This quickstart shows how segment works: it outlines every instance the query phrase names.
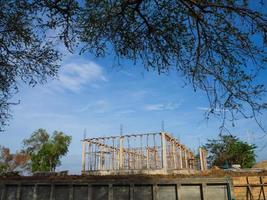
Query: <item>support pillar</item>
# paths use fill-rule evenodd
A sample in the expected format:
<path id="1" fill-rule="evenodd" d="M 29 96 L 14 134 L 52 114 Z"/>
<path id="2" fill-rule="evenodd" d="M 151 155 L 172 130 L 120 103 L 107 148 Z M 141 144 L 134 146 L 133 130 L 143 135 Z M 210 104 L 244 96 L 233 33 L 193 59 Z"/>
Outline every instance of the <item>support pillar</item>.
<path id="1" fill-rule="evenodd" d="M 149 149 L 147 147 L 146 154 L 146 164 L 148 170 L 150 166 L 149 165 Z"/>
<path id="2" fill-rule="evenodd" d="M 119 158 L 119 168 L 122 169 L 123 169 L 123 151 L 124 137 L 120 137 L 120 143 Z"/>
<path id="3" fill-rule="evenodd" d="M 84 141 L 82 141 L 82 172 L 85 172 L 85 158 L 86 146 L 86 142 Z"/>
<path id="4" fill-rule="evenodd" d="M 172 149 L 173 153 L 172 151 L 173 157 L 173 161 L 174 165 L 173 166 L 175 170 L 177 168 L 176 159 L 176 155 L 175 144 L 173 140 L 172 143 Z"/>
<path id="5" fill-rule="evenodd" d="M 180 155 L 180 169 L 184 168 L 183 167 L 183 160 L 182 147 L 180 145 L 180 153 L 179 151 Z"/>
<path id="6" fill-rule="evenodd" d="M 167 173 L 167 159 L 166 144 L 166 139 L 165 134 L 163 131 L 161 134 L 161 139 L 162 155 L 162 167 L 165 173 Z"/>
<path id="7" fill-rule="evenodd" d="M 207 154 L 205 150 L 201 148 L 199 148 L 199 152 L 200 162 L 200 168 L 203 172 L 203 170 L 207 170 L 207 165 L 206 154 Z"/>
<path id="8" fill-rule="evenodd" d="M 188 161 L 187 150 L 185 150 L 185 166 L 187 170 L 188 168 Z"/>

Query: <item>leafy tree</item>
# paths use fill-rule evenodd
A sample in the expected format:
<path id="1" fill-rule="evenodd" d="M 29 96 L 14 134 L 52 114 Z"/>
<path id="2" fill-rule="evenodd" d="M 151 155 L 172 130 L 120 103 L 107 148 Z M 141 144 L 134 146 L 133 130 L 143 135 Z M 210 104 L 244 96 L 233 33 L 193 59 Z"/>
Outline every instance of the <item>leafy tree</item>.
<path id="1" fill-rule="evenodd" d="M 30 158 L 31 157 L 27 154 L 20 152 L 13 154 L 11 153 L 9 148 L 4 147 L 0 146 L 0 174 L 7 172 L 14 171 L 24 171 L 26 168 L 26 166 Z"/>
<path id="2" fill-rule="evenodd" d="M 23 151 L 28 154 L 31 155 L 38 152 L 41 148 L 43 144 L 47 143 L 49 139 L 49 135 L 45 129 L 39 129 L 35 131 L 34 132 L 29 139 L 26 139 L 23 141 L 24 149 Z"/>
<path id="3" fill-rule="evenodd" d="M 28 152 L 29 152 L 31 156 L 31 164 L 30 162 L 32 172 L 39 171 L 55 171 L 56 167 L 60 165 L 61 163 L 60 161 L 61 157 L 67 154 L 69 145 L 70 145 L 71 140 L 71 136 L 67 136 L 62 132 L 55 131 L 52 136 L 51 138 L 44 129 L 40 129 L 36 131 L 32 134 L 32 136 L 27 140 L 25 140 L 25 146 L 26 150 L 23 151 Z"/>
<path id="4" fill-rule="evenodd" d="M 58 53 L 51 48 L 52 44 L 46 41 L 62 40 L 70 51 L 77 42 L 81 42 L 82 48 L 81 53 L 89 51 L 97 56 L 103 56 L 112 50 L 117 58 L 143 62 L 147 70 L 155 70 L 159 73 L 168 73 L 176 70 L 194 90 L 202 90 L 207 94 L 210 106 L 207 115 L 214 114 L 222 117 L 224 126 L 225 118 L 233 121 L 238 117 L 255 118 L 260 127 L 264 129 L 258 119 L 258 114 L 267 107 L 266 102 L 261 98 L 265 91 L 265 86 L 257 80 L 257 76 L 266 68 L 267 54 L 266 48 L 267 38 L 267 20 L 266 9 L 260 9 L 267 5 L 262 1 L 233 0 L 229 1 L 169 0 L 87 0 L 83 1 L 73 0 L 46 0 L 18 1 L 13 0 L 9 1 L 0 1 L 0 41 L 1 55 L 0 59 L 1 71 L 1 87 L 0 118 L 3 125 L 8 117 L 9 99 L 17 89 L 17 81 L 21 79 L 30 84 L 42 83 L 49 77 L 56 77 L 58 66 L 56 62 L 59 58 Z M 57 34 L 54 40 L 46 36 L 46 30 L 55 30 Z"/>
<path id="5" fill-rule="evenodd" d="M 234 164 L 240 164 L 242 168 L 251 168 L 255 163 L 255 158 L 256 156 L 254 151 L 256 147 L 255 145 L 251 145 L 247 143 L 242 141 L 235 136 L 231 135 L 226 135 L 220 134 L 218 139 L 216 139 L 208 140 L 207 144 L 204 146 L 208 151 L 209 152 L 208 161 L 211 166 L 228 166 Z"/>

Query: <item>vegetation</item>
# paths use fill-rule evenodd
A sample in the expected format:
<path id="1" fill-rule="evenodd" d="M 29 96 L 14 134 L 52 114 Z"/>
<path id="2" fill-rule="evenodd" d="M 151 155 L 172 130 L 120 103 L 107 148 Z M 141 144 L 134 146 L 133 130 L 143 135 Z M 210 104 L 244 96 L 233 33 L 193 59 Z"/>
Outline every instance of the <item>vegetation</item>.
<path id="1" fill-rule="evenodd" d="M 267 58 L 266 44 L 267 40 L 267 16 L 264 1 L 233 0 L 229 1 L 156 0 L 117 0 L 113 1 L 105 0 L 87 0 L 83 1 L 73 0 L 45 0 L 19 1 L 11 0 L 9 1 L 0 1 L 0 61 L 1 71 L 0 84 L 1 88 L 0 99 L 0 116 L 1 128 L 5 125 L 10 116 L 9 107 L 11 103 L 10 99 L 18 90 L 17 83 L 21 80 L 28 84 L 33 85 L 44 82 L 49 78 L 55 78 L 59 68 L 57 64 L 60 56 L 54 47 L 58 40 L 62 41 L 69 50 L 73 52 L 73 47 L 80 42 L 82 48 L 80 53 L 90 52 L 98 56 L 103 56 L 111 51 L 119 59 L 129 59 L 133 61 L 141 61 L 147 70 L 155 70 L 159 73 L 169 73 L 174 68 L 194 90 L 203 90 L 207 95 L 210 106 L 207 117 L 211 114 L 222 116 L 224 126 L 225 118 L 233 121 L 238 117 L 255 118 L 257 123 L 263 128 L 257 118 L 261 111 L 267 108 L 267 103 L 261 98 L 265 91 L 265 86 L 257 80 L 258 74 L 265 69 Z M 50 33 L 54 33 L 53 37 L 49 37 Z"/>
<path id="2" fill-rule="evenodd" d="M 9 149 L 4 147 L 0 147 L 0 175 L 7 172 L 21 171 L 25 172 L 46 171 L 55 171 L 56 167 L 61 164 L 60 160 L 63 156 L 67 154 L 68 150 L 71 140 L 71 136 L 65 135 L 63 132 L 55 131 L 51 137 L 44 129 L 38 129 L 32 134 L 30 138 L 23 140 L 24 147 L 21 151 L 14 154 L 11 154 Z"/>
<path id="3" fill-rule="evenodd" d="M 211 166 L 218 166 L 223 167 L 221 166 L 227 167 L 231 166 L 233 164 L 240 164 L 242 168 L 251 168 L 255 163 L 255 158 L 256 156 L 254 151 L 256 147 L 255 145 L 251 145 L 247 143 L 242 141 L 235 136 L 231 135 L 226 135 L 220 134 L 218 139 L 216 139 L 208 140 L 207 144 L 204 146 L 208 151 L 209 152 L 208 161 Z"/>
<path id="4" fill-rule="evenodd" d="M 61 164 L 60 159 L 63 156 L 67 154 L 69 145 L 70 145 L 71 140 L 71 136 L 67 136 L 62 132 L 54 131 L 53 135 L 50 137 L 48 133 L 43 129 L 38 129 L 40 130 L 35 131 L 29 139 L 25 140 L 24 141 L 25 150 L 24 151 L 28 153 L 31 157 L 31 163 L 30 161 L 31 170 L 32 172 L 39 171 L 55 171 L 56 167 L 60 165 Z"/>
<path id="5" fill-rule="evenodd" d="M 7 172 L 16 171 L 22 171 L 25 169 L 30 158 L 30 156 L 24 153 L 20 152 L 13 154 L 11 153 L 9 148 L 4 147 L 0 146 L 0 175 Z"/>

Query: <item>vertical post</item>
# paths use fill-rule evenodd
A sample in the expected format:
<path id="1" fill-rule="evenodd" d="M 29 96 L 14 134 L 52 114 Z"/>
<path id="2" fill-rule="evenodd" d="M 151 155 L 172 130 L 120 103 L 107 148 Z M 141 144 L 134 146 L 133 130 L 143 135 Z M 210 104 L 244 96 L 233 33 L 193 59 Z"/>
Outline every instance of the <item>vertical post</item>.
<path id="1" fill-rule="evenodd" d="M 54 200 L 54 194 L 55 186 L 53 182 L 51 185 L 50 193 L 50 197 L 49 200 Z"/>
<path id="2" fill-rule="evenodd" d="M 202 156 L 202 152 L 200 147 L 199 150 L 199 156 L 200 168 L 201 172 L 203 169 L 203 165 Z"/>
<path id="3" fill-rule="evenodd" d="M 88 190 L 87 193 L 88 195 L 87 198 L 88 196 L 87 200 L 93 200 L 92 197 L 92 185 L 90 184 L 88 184 Z"/>
<path id="4" fill-rule="evenodd" d="M 33 196 L 33 200 L 37 200 L 37 189 L 38 185 L 36 184 L 34 184 Z M 1 196 L 0 198 L 1 200 Z"/>
<path id="5" fill-rule="evenodd" d="M 165 173 L 167 172 L 167 159 L 166 144 L 166 140 L 165 133 L 163 132 L 161 132 L 161 139 L 162 155 L 162 167 Z"/>
<path id="6" fill-rule="evenodd" d="M 113 185 L 111 184 L 109 184 L 108 191 L 108 200 L 113 200 Z"/>
<path id="7" fill-rule="evenodd" d="M 21 183 L 17 185 L 16 198 L 18 200 L 20 200 L 21 190 Z"/>
<path id="8" fill-rule="evenodd" d="M 147 146 L 146 154 L 147 158 L 146 156 L 146 164 L 148 170 L 149 168 L 149 150 Z"/>
<path id="9" fill-rule="evenodd" d="M 130 184 L 130 200 L 134 200 L 134 184 Z"/>
<path id="10" fill-rule="evenodd" d="M 154 147 L 153 152 L 154 150 L 154 159 L 155 163 L 154 166 L 155 164 L 154 168 L 157 169 L 157 156 L 158 152 L 157 154 L 156 142 L 156 138 L 154 137 L 156 137 L 154 133 L 153 135 L 153 139 Z"/>
<path id="11" fill-rule="evenodd" d="M 69 187 L 69 200 L 73 200 L 74 199 L 73 195 L 74 196 L 73 192 L 74 194 L 74 189 L 72 184 L 70 184 Z"/>
<path id="12" fill-rule="evenodd" d="M 179 151 L 180 155 L 180 169 L 184 168 L 183 167 L 183 162 L 182 151 L 182 147 L 180 145 L 180 153 Z"/>
<path id="13" fill-rule="evenodd" d="M 112 138 L 113 151 L 112 156 L 112 170 L 115 170 L 115 147 L 114 140 L 116 139 Z"/>
<path id="14" fill-rule="evenodd" d="M 173 153 L 172 151 L 173 155 L 173 161 L 174 165 L 173 166 L 175 170 L 177 168 L 176 163 L 176 156 L 175 145 L 175 141 L 172 141 L 172 147 Z"/>
<path id="15" fill-rule="evenodd" d="M 147 141 L 146 148 L 146 157 L 147 155 L 146 160 L 147 163 L 146 164 L 148 170 L 150 166 L 149 165 L 149 157 L 150 159 L 149 150 L 150 150 L 149 147 L 148 142 L 149 138 L 148 137 L 149 137 L 147 134 L 147 140 L 146 143 Z"/>
<path id="16" fill-rule="evenodd" d="M 193 166 L 192 168 L 193 165 L 193 161 L 192 154 L 193 153 L 189 152 L 189 169 L 193 169 Z"/>
<path id="17" fill-rule="evenodd" d="M 200 162 L 200 168 L 203 172 L 203 170 L 207 170 L 207 167 L 206 154 L 205 150 L 201 148 L 199 148 L 199 152 Z"/>
<path id="18" fill-rule="evenodd" d="M 90 170 L 91 172 L 92 168 L 92 145 L 93 144 L 89 143 L 88 152 L 88 161 L 89 159 L 88 164 L 88 170 Z"/>
<path id="19" fill-rule="evenodd" d="M 202 183 L 202 196 L 203 194 L 202 198 L 203 200 L 207 200 L 207 187 L 206 183 Z"/>
<path id="20" fill-rule="evenodd" d="M 153 184 L 152 188 L 153 186 L 152 190 L 153 188 L 153 200 L 158 200 L 159 199 L 158 196 L 158 186 L 155 184 Z"/>
<path id="21" fill-rule="evenodd" d="M 99 170 L 103 170 L 103 164 L 102 166 L 103 162 L 103 150 L 102 146 L 99 146 Z"/>
<path id="22" fill-rule="evenodd" d="M 119 158 L 119 168 L 122 169 L 123 169 L 123 149 L 124 137 L 122 136 L 120 136 L 120 143 Z"/>
<path id="23" fill-rule="evenodd" d="M 185 150 L 185 166 L 187 170 L 188 168 L 188 161 L 187 150 Z"/>
<path id="24" fill-rule="evenodd" d="M 82 141 L 82 172 L 85 172 L 85 156 L 86 146 L 86 142 L 84 141 Z"/>
<path id="25" fill-rule="evenodd" d="M 181 183 L 179 183 L 181 182 L 177 183 L 176 188 L 176 195 L 178 199 L 179 200 L 183 199 L 182 198 L 181 191 Z"/>

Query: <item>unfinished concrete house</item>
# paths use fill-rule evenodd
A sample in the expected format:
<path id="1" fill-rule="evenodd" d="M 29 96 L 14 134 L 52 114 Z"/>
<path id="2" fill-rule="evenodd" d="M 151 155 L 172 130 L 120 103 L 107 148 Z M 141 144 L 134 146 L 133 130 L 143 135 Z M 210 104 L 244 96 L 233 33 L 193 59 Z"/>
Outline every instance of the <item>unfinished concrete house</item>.
<path id="1" fill-rule="evenodd" d="M 204 150 L 200 148 L 198 157 L 188 148 L 182 144 L 170 134 L 166 132 L 161 132 L 157 133 L 133 134 L 126 135 L 91 138 L 82 139 L 82 174 L 100 175 L 145 174 L 170 174 L 181 173 L 183 174 L 194 173 L 200 170 L 204 170 L 207 168 L 206 159 L 206 154 Z"/>

